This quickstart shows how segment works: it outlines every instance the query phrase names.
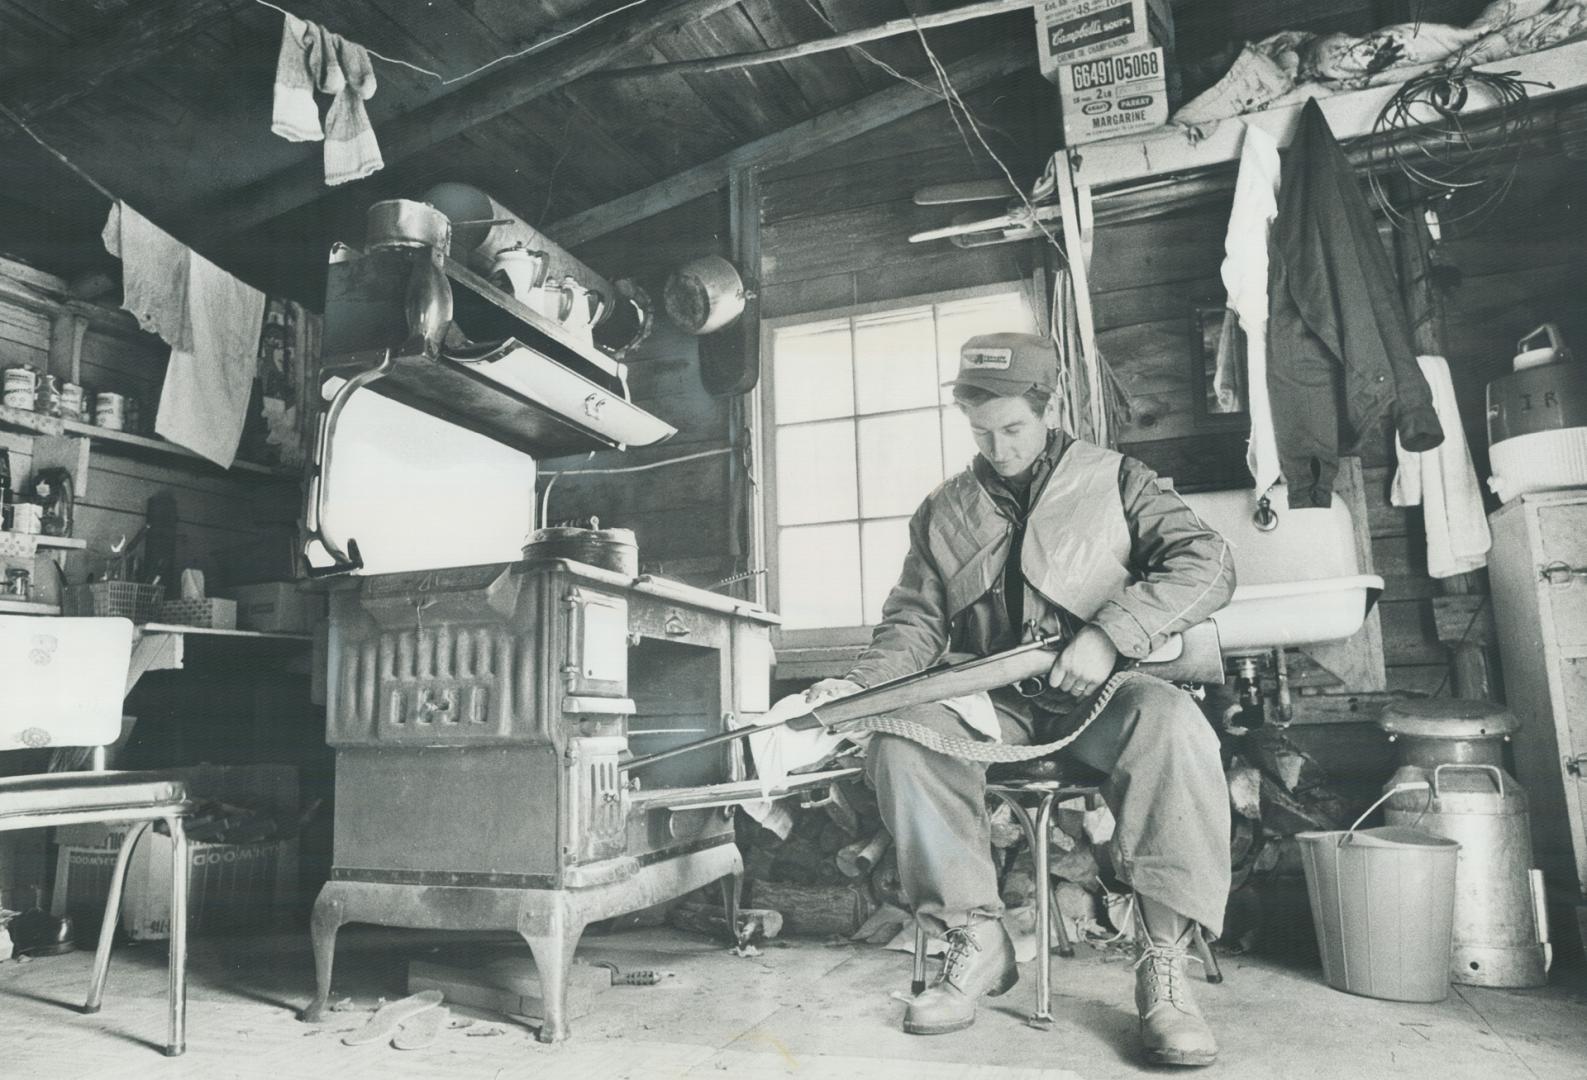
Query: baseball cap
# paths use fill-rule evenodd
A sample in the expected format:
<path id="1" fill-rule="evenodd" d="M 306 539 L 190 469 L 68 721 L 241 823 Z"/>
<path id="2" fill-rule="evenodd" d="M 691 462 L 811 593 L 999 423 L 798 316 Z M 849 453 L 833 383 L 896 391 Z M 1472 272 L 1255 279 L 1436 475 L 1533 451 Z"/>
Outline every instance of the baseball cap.
<path id="1" fill-rule="evenodd" d="M 971 386 L 1002 396 L 1018 396 L 1033 387 L 1052 392 L 1057 389 L 1057 362 L 1052 344 L 1041 336 L 1016 333 L 994 333 L 971 337 L 961 346 L 958 376 L 942 385 L 946 387 Z"/>

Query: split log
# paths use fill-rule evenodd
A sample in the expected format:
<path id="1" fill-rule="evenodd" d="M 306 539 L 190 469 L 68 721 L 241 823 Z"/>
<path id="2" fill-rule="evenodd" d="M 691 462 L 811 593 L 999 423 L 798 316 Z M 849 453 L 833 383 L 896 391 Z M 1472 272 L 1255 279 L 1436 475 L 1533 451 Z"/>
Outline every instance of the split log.
<path id="1" fill-rule="evenodd" d="M 700 933 L 722 941 L 737 940 L 741 945 L 778 938 L 782 931 L 785 920 L 779 911 L 761 908 L 741 908 L 738 913 L 737 935 L 729 935 L 725 911 L 720 904 L 703 904 L 687 902 L 674 906 L 668 916 L 668 923 L 678 929 Z"/>
<path id="2" fill-rule="evenodd" d="M 856 885 L 805 885 L 781 882 L 756 881 L 749 890 L 755 904 L 781 912 L 787 934 L 825 937 L 836 935 L 847 937 L 855 933 L 877 907 L 866 888 Z"/>
<path id="3" fill-rule="evenodd" d="M 835 857 L 838 868 L 846 876 L 852 878 L 867 877 L 879 862 L 892 843 L 891 835 L 883 828 L 868 840 L 857 840 L 840 848 Z"/>

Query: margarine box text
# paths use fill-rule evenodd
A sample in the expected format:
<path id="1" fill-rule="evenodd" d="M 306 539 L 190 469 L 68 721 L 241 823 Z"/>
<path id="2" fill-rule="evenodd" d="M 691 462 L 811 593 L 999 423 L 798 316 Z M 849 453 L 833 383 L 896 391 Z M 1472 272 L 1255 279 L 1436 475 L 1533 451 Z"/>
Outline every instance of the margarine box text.
<path id="1" fill-rule="evenodd" d="M 1069 146 L 1146 131 L 1167 123 L 1169 110 L 1163 49 L 1151 48 L 1060 66 L 1058 78 L 1065 146 Z"/>

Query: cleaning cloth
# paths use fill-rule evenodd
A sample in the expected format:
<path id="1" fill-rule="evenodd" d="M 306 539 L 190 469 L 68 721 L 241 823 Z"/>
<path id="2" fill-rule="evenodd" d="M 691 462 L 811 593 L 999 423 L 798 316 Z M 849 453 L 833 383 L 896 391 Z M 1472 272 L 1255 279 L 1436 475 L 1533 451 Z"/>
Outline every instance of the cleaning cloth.
<path id="1" fill-rule="evenodd" d="M 274 88 L 272 132 L 291 141 L 324 141 L 325 183 L 335 185 L 366 177 L 384 165 L 364 104 L 377 90 L 377 81 L 367 49 L 315 23 L 285 15 Z M 333 99 L 322 129 L 314 91 L 330 95 Z"/>
<path id="2" fill-rule="evenodd" d="M 1435 578 L 1446 578 L 1486 566 L 1491 537 L 1480 488 L 1461 423 L 1448 365 L 1444 357 L 1423 355 L 1416 358 L 1431 390 L 1433 405 L 1446 438 L 1437 448 L 1420 453 L 1407 450 L 1402 442 L 1396 441 L 1398 467 L 1390 493 L 1391 504 L 1398 506 L 1423 505 L 1429 575 Z"/>
<path id="3" fill-rule="evenodd" d="M 124 304 L 145 328 L 157 333 L 172 347 L 155 427 L 157 433 L 226 468 L 235 459 L 255 375 L 265 296 L 170 237 L 122 202 L 113 206 L 102 235 L 107 250 L 121 258 L 126 282 Z"/>

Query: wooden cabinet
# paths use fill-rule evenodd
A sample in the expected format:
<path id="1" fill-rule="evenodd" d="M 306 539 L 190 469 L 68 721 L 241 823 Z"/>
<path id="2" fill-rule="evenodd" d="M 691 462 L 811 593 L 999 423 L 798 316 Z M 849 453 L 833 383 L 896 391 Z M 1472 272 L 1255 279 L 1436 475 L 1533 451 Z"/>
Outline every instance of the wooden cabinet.
<path id="1" fill-rule="evenodd" d="M 1522 722 L 1514 741 L 1516 775 L 1529 791 L 1534 850 L 1546 875 L 1552 899 L 1571 902 L 1578 930 L 1587 941 L 1587 492 L 1573 491 L 1520 496 L 1490 516 L 1494 542 L 1489 568 L 1508 704 Z"/>

